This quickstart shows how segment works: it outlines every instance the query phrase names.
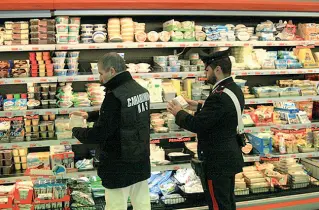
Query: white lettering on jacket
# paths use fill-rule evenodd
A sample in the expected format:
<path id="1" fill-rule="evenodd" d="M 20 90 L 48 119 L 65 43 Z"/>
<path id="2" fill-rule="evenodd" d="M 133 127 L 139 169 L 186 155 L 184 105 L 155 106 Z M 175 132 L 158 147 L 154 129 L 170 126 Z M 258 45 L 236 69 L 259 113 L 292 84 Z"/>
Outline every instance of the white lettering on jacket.
<path id="1" fill-rule="evenodd" d="M 140 113 L 146 111 L 150 108 L 148 106 L 148 102 L 150 98 L 150 97 L 148 92 L 134 96 L 131 97 L 127 99 L 127 104 L 128 109 L 130 107 L 137 106 L 139 114 Z"/>

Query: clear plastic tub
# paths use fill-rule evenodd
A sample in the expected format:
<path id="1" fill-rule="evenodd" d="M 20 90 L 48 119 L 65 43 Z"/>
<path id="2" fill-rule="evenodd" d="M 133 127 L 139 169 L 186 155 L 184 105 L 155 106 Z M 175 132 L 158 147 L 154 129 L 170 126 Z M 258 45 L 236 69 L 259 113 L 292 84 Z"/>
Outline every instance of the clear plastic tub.
<path id="1" fill-rule="evenodd" d="M 72 131 L 66 131 L 62 132 L 56 132 L 57 138 L 59 140 L 64 139 L 68 139 L 72 138 Z"/>

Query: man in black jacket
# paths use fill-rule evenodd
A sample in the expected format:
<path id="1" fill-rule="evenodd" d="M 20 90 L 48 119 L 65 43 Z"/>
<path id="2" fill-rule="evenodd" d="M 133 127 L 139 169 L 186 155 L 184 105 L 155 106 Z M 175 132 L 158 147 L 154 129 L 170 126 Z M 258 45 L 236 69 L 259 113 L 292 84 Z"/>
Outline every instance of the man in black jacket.
<path id="1" fill-rule="evenodd" d="M 101 149 L 100 164 L 98 170 L 98 176 L 102 179 L 102 183 L 106 190 L 105 196 L 106 200 L 106 210 L 127 210 L 127 205 L 128 197 L 130 197 L 134 209 L 143 210 L 151 210 L 148 185 L 147 180 L 150 176 L 150 145 L 149 141 L 150 137 L 150 104 L 148 91 L 139 85 L 126 70 L 125 61 L 116 53 L 108 53 L 99 60 L 98 65 L 101 83 L 105 86 L 106 95 L 99 112 L 88 113 L 82 112 L 77 112 L 71 113 L 82 116 L 89 121 L 96 121 L 93 128 L 72 128 L 73 135 L 83 143 L 98 143 Z"/>
<path id="2" fill-rule="evenodd" d="M 227 88 L 236 95 L 243 110 L 244 106 L 244 99 L 242 91 L 234 82 L 231 76 L 231 62 L 228 56 L 228 51 L 223 51 L 214 54 L 205 59 L 207 79 L 210 84 L 214 85 L 212 92 L 203 104 L 193 101 L 188 101 L 190 108 L 197 112 L 194 116 L 190 115 L 179 106 L 173 103 L 168 103 L 168 110 L 176 116 L 176 123 L 181 127 L 197 134 L 198 140 L 198 158 L 204 162 L 203 167 L 204 177 L 201 177 L 203 183 L 208 204 L 210 209 L 219 210 L 232 210 L 236 209 L 234 190 L 235 180 L 235 174 L 241 172 L 244 164 L 240 146 L 237 142 L 236 138 L 238 122 L 236 108 L 231 98 L 225 93 L 223 93 L 223 89 Z"/>

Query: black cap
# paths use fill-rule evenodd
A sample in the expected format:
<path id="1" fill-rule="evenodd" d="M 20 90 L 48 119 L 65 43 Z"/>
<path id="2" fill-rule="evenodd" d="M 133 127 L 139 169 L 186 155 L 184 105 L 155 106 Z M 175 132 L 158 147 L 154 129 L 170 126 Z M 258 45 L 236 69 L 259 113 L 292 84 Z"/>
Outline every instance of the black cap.
<path id="1" fill-rule="evenodd" d="M 225 58 L 229 58 L 230 52 L 230 48 L 226 49 L 228 50 L 214 52 L 210 53 L 204 52 L 206 51 L 201 51 L 200 53 L 200 57 L 207 66 L 211 64 L 213 61 L 220 60 Z"/>

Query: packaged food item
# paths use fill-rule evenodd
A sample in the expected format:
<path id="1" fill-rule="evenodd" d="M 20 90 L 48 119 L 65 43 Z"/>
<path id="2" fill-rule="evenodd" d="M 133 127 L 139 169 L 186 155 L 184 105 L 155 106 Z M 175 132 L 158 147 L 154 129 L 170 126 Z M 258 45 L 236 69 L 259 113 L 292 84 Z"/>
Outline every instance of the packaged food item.
<path id="1" fill-rule="evenodd" d="M 157 42 L 159 38 L 159 36 L 157 32 L 153 31 L 152 31 L 148 33 L 147 36 L 149 41 L 152 42 Z"/>
<path id="2" fill-rule="evenodd" d="M 30 169 L 50 169 L 50 153 L 48 152 L 40 152 L 36 153 L 29 153 L 27 156 L 27 168 Z"/>

